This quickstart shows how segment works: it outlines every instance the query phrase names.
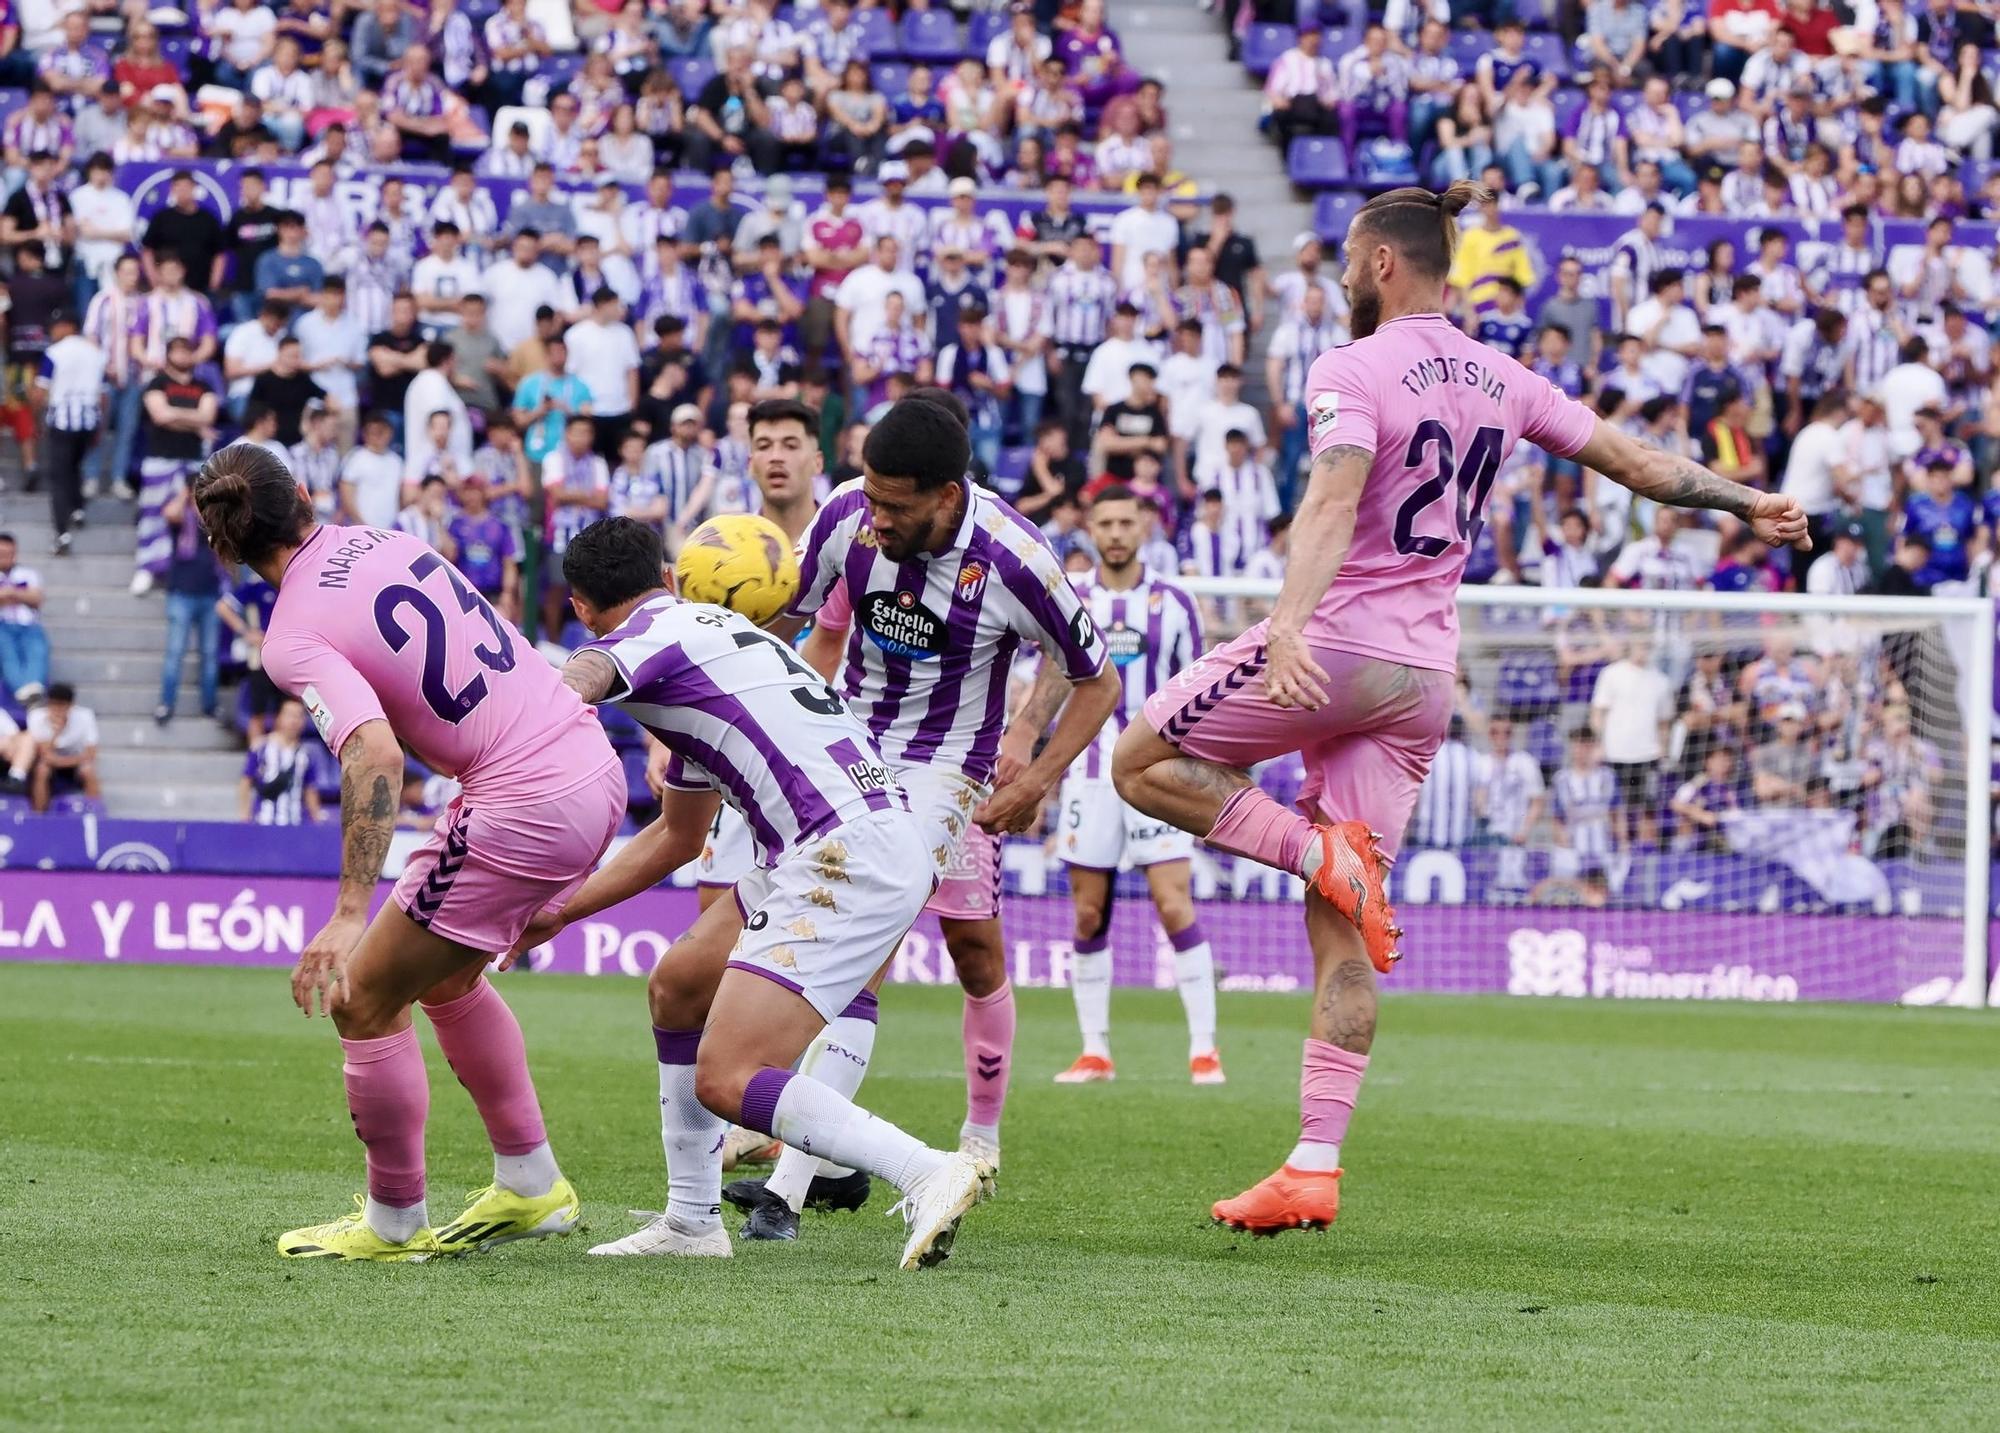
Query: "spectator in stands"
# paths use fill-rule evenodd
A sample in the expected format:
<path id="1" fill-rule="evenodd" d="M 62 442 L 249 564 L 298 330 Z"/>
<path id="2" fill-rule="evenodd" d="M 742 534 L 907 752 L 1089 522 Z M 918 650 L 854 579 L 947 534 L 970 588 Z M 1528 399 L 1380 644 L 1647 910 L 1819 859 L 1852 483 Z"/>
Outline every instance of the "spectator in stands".
<path id="1" fill-rule="evenodd" d="M 1658 844 L 1657 772 L 1665 756 L 1668 729 L 1674 717 L 1673 692 L 1669 679 L 1652 664 L 1650 646 L 1643 638 L 1631 637 L 1623 653 L 1599 674 L 1591 697 L 1591 723 L 1616 781 L 1620 844 L 1628 848 L 1635 842 L 1649 848 Z"/>
<path id="2" fill-rule="evenodd" d="M 49 644 L 40 618 L 45 595 L 38 572 L 18 564 L 18 543 L 12 534 L 0 533 L 0 687 L 4 687 L 13 701 L 25 706 L 40 700 L 47 688 L 49 668 Z"/>
<path id="3" fill-rule="evenodd" d="M 196 641 L 199 694 L 203 716 L 214 718 L 218 712 L 220 618 L 216 608 L 222 592 L 222 569 L 210 548 L 189 494 L 189 486 L 183 481 L 167 503 L 162 514 L 172 534 L 172 554 L 164 579 L 167 627 L 159 700 L 153 714 L 155 725 L 165 727 L 175 715 L 182 671 L 191 640 Z"/>
<path id="4" fill-rule="evenodd" d="M 1775 733 L 1772 739 L 1757 747 L 1752 756 L 1752 792 L 1758 804 L 1768 806 L 1802 806 L 1806 804 L 1807 786 L 1816 773 L 1818 763 L 1808 735 L 1808 711 L 1801 702 L 1787 702 L 1776 711 Z"/>
<path id="5" fill-rule="evenodd" d="M 286 697 L 278 707 L 267 737 L 246 752 L 240 788 L 241 820 L 265 826 L 291 826 L 318 822 L 322 816 L 320 798 L 311 778 L 311 750 L 304 741 L 305 711 L 301 701 Z"/>
<path id="6" fill-rule="evenodd" d="M 220 413 L 220 399 L 212 387 L 194 369 L 196 350 L 186 337 L 176 336 L 165 342 L 163 367 L 145 388 L 144 408 L 151 431 L 142 463 L 137 534 L 137 567 L 131 590 L 136 595 L 146 594 L 171 569 L 178 543 L 167 506 L 174 498 L 185 494 L 186 485 L 210 448 Z M 163 267 L 171 274 L 178 272 L 179 259 L 169 259 Z"/>
<path id="7" fill-rule="evenodd" d="M 1480 759 L 1466 742 L 1464 719 L 1454 715 L 1418 793 L 1408 844 L 1420 848 L 1458 850 L 1470 844 L 1474 833 L 1475 806 L 1481 779 Z"/>
<path id="8" fill-rule="evenodd" d="M 1618 780 L 1602 760 L 1595 734 L 1589 728 L 1580 728 L 1570 736 L 1567 761 L 1556 773 L 1551 786 L 1557 874 L 1566 875 L 1603 871 L 1613 852 L 1612 817 L 1618 797 Z"/>
<path id="9" fill-rule="evenodd" d="M 34 765 L 30 779 L 31 804 L 36 812 L 47 812 L 54 794 L 76 792 L 94 802 L 102 798 L 97 768 L 97 751 L 100 738 L 97 720 L 91 708 L 77 703 L 73 685 L 55 682 L 48 688 L 46 700 L 28 713 L 27 733 L 35 743 Z"/>
<path id="10" fill-rule="evenodd" d="M 1670 803 L 1675 819 L 1673 850 L 1727 854 L 1729 848 L 1722 828 L 1725 817 L 1741 808 L 1740 787 L 1735 774 L 1736 754 L 1729 746 L 1717 745 L 1706 750 L 1701 773 L 1680 785 Z"/>
<path id="11" fill-rule="evenodd" d="M 1266 77 L 1264 92 L 1280 147 L 1288 149 L 1294 139 L 1302 136 L 1334 133 L 1337 124 L 1341 90 L 1333 61 L 1321 54 L 1322 33 L 1317 26 L 1306 26 L 1298 32 L 1294 46 L 1279 56 Z"/>

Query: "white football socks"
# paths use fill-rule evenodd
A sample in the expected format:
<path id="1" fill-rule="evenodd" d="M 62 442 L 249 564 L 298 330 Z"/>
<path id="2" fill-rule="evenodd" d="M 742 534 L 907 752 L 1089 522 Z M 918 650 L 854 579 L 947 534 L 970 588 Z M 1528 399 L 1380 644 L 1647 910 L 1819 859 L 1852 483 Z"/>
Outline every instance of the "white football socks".
<path id="1" fill-rule="evenodd" d="M 721 1145 L 727 1123 L 703 1107 L 695 1095 L 695 1064 L 659 1063 L 662 1138 L 668 1174 L 667 1213 L 679 1220 L 683 1228 L 692 1230 L 714 1225 L 720 1221 Z"/>
<path id="2" fill-rule="evenodd" d="M 1340 1145 L 1300 1140 L 1286 1158 L 1285 1164 L 1303 1172 L 1332 1172 L 1339 1169 Z"/>
<path id="3" fill-rule="evenodd" d="M 370 1195 L 365 1202 L 364 1217 L 367 1224 L 380 1238 L 390 1243 L 405 1244 L 421 1229 L 428 1225 L 427 1202 L 420 1201 L 413 1205 L 400 1208 L 381 1204 Z"/>
<path id="4" fill-rule="evenodd" d="M 1112 956 L 1108 948 L 1088 951 L 1078 949 L 1073 953 L 1070 970 L 1070 982 L 1085 1054 L 1110 1059 L 1108 1038 Z"/>
<path id="5" fill-rule="evenodd" d="M 846 1097 L 810 1076 L 796 1075 L 788 1080 L 775 1104 L 772 1133 L 789 1146 L 817 1151 L 847 1166 L 859 1168 L 884 1179 L 906 1193 L 948 1158 L 944 1153 L 929 1148 L 898 1127 L 862 1109 Z"/>
<path id="6" fill-rule="evenodd" d="M 1176 982 L 1188 1025 L 1190 1058 L 1216 1050 L 1216 1000 L 1213 962 L 1210 944 L 1203 940 L 1185 950 L 1175 949 L 1173 959 Z"/>
<path id="7" fill-rule="evenodd" d="M 827 1025 L 798 1065 L 799 1074 L 813 1079 L 851 1100 L 863 1082 L 877 1031 L 876 1021 L 842 1014 Z M 840 1178 L 852 1170 L 820 1160 L 787 1144 L 765 1188 L 783 1199 L 794 1212 L 801 1210 L 813 1177 Z"/>
<path id="8" fill-rule="evenodd" d="M 548 1142 L 545 1141 L 523 1155 L 494 1154 L 494 1183 L 524 1197 L 536 1198 L 547 1195 L 561 1175 Z"/>

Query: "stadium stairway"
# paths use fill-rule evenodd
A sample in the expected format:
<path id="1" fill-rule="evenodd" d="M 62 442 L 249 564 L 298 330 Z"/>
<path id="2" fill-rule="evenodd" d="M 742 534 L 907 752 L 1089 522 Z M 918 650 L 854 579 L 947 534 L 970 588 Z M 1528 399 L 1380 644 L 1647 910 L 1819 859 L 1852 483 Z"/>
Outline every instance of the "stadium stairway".
<path id="1" fill-rule="evenodd" d="M 1206 193 L 1227 192 L 1237 201 L 1237 228 L 1255 240 L 1267 274 L 1274 276 L 1292 267 L 1292 240 L 1312 225 L 1312 212 L 1293 189 L 1281 153 L 1257 131 L 1263 103 L 1257 81 L 1229 56 L 1228 37 L 1218 17 L 1196 0 L 1146 0 L 1114 7 L 1116 25 L 1128 62 L 1140 73 L 1163 81 L 1176 165 L 1194 178 Z M 1270 320 L 1249 348 L 1245 388 L 1248 402 L 1264 402 L 1264 355 Z"/>
<path id="2" fill-rule="evenodd" d="M 114 817 L 229 820 L 237 815 L 242 742 L 233 730 L 200 715 L 195 652 L 189 651 L 175 721 L 163 729 L 153 724 L 166 626 L 163 596 L 132 597 L 128 590 L 133 571 L 133 504 L 111 499 L 95 499 L 87 507 L 88 526 L 77 535 L 71 557 L 53 557 L 53 532 L 44 495 L 21 493 L 17 467 L 8 474 L 8 491 L 0 497 L 0 530 L 14 533 L 20 544 L 19 562 L 38 571 L 45 585 L 43 620 L 50 639 L 52 680 L 74 683 L 79 702 L 95 710 L 100 724 L 100 772 L 106 808 Z M 223 690 L 224 712 L 233 711 L 234 691 Z"/>

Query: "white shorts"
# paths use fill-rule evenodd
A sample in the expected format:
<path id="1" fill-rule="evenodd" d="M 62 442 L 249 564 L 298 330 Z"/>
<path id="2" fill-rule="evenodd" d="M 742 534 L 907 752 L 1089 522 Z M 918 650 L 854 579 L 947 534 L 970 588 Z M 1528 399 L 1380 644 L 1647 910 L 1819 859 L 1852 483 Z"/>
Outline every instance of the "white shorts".
<path id="1" fill-rule="evenodd" d="M 991 792 L 991 787 L 974 782 L 948 768 L 916 765 L 899 768 L 895 774 L 909 796 L 912 811 L 919 816 L 939 886 L 925 909 L 943 918 L 969 921 L 996 917 L 999 910 L 999 854 L 997 841 L 972 822 L 971 815 Z"/>
<path id="2" fill-rule="evenodd" d="M 750 871 L 736 886 L 737 898 L 749 915 L 728 963 L 800 993 L 828 1021 L 835 1019 L 866 986 L 904 937 L 930 897 L 935 883 L 924 826 L 907 811 L 886 810 L 866 813 L 793 852 L 773 868 Z"/>
<path id="3" fill-rule="evenodd" d="M 1113 872 L 1125 865 L 1141 868 L 1190 858 L 1193 838 L 1181 829 L 1140 812 L 1119 797 L 1110 779 L 1071 776 L 1065 779 L 1060 794 L 1060 824 L 1056 855 L 1068 865 Z"/>
<path id="4" fill-rule="evenodd" d="M 728 887 L 734 885 L 755 867 L 755 851 L 746 820 L 726 800 L 719 808 L 696 866 L 696 885 L 707 887 Z"/>

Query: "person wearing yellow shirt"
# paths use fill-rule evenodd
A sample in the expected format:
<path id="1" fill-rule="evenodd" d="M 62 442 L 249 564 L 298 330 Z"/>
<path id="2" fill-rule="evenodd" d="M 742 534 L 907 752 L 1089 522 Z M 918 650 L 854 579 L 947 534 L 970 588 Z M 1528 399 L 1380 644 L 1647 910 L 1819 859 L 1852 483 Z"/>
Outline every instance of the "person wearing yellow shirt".
<path id="1" fill-rule="evenodd" d="M 1502 220 L 1498 200 L 1489 189 L 1487 199 L 1479 206 L 1483 221 L 1478 227 L 1464 230 L 1459 236 L 1448 280 L 1449 287 L 1463 297 L 1476 315 L 1495 305 L 1499 279 L 1512 278 L 1524 291 L 1532 288 L 1536 277 L 1522 232 Z"/>

